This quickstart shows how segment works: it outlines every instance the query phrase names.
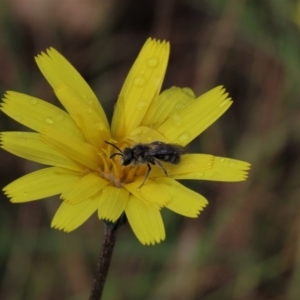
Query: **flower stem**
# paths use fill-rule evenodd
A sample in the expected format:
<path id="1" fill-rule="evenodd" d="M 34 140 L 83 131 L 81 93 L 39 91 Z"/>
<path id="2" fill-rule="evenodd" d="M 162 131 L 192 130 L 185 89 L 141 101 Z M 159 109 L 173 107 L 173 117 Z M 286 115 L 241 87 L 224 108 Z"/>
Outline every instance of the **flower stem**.
<path id="1" fill-rule="evenodd" d="M 111 260 L 115 244 L 116 238 L 116 234 L 117 230 L 106 224 L 105 225 L 104 239 L 100 253 L 95 276 L 89 300 L 97 300 L 101 299 L 101 298 L 105 283 Z"/>

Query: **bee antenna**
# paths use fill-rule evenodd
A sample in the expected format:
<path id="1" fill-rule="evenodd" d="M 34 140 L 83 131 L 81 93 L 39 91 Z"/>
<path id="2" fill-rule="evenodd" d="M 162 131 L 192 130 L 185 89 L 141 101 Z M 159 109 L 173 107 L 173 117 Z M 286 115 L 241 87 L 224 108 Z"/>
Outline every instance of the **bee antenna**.
<path id="1" fill-rule="evenodd" d="M 111 156 L 110 158 L 114 156 L 115 155 L 122 155 L 123 157 L 122 152 L 122 150 L 115 145 L 109 142 L 105 141 L 105 143 L 111 145 L 112 146 L 119 151 L 120 151 L 120 153 L 116 153 Z"/>
<path id="2" fill-rule="evenodd" d="M 121 153 L 115 153 L 111 155 L 110 158 L 111 159 L 115 156 L 120 155 L 121 156 L 125 156 Z"/>

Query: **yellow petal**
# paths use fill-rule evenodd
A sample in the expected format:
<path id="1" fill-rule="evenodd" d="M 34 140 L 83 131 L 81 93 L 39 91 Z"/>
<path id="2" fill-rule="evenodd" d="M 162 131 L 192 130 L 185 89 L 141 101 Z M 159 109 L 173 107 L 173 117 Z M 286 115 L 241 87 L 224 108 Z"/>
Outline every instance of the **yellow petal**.
<path id="1" fill-rule="evenodd" d="M 138 143 L 149 143 L 155 141 L 159 141 L 167 143 L 168 142 L 163 135 L 159 133 L 155 130 L 151 128 L 144 126 L 140 126 L 142 127 L 138 127 L 131 131 L 127 137 L 126 135 L 126 139 L 132 141 L 137 144 Z"/>
<path id="2" fill-rule="evenodd" d="M 54 90 L 57 90 L 60 86 L 65 85 L 74 91 L 78 96 L 81 101 L 85 102 L 97 113 L 104 124 L 108 128 L 108 123 L 104 112 L 96 96 L 92 90 L 86 82 L 74 67 L 56 50 L 52 48 L 49 48 L 46 53 L 43 52 L 35 58 L 37 64 L 43 74 Z"/>
<path id="3" fill-rule="evenodd" d="M 121 215 L 123 213 L 128 202 L 129 196 L 129 192 L 126 190 L 122 188 L 117 188 L 112 186 L 109 186 L 105 187 L 101 194 L 99 202 L 98 211 L 98 215 L 99 219 L 104 219 L 113 222 L 117 221 L 117 220 Z"/>
<path id="4" fill-rule="evenodd" d="M 171 116 L 189 105 L 195 100 L 195 96 L 192 90 L 188 88 L 183 88 L 173 87 L 164 91 L 156 98 L 154 100 L 148 110 L 142 122 L 142 125 L 149 126 L 153 128 L 157 128 Z"/>
<path id="5" fill-rule="evenodd" d="M 181 173 L 175 171 L 169 176 L 175 179 L 184 179 L 207 180 L 217 181 L 232 182 L 243 181 L 247 179 L 248 175 L 248 171 L 250 168 L 250 164 L 246 162 L 228 158 L 219 157 L 215 157 L 211 156 L 210 168 L 205 169 L 201 169 L 201 166 L 197 171 L 197 168 L 193 168 L 189 171 L 191 172 Z M 199 161 L 203 159 L 204 154 L 188 154 L 190 155 L 185 155 L 183 160 L 187 163 L 187 160 L 191 165 L 197 166 Z M 178 166 L 182 165 L 180 163 Z"/>
<path id="6" fill-rule="evenodd" d="M 167 172 L 169 177 L 180 179 L 203 179 L 199 176 L 203 176 L 206 171 L 211 169 L 214 161 L 214 156 L 205 154 L 185 154 L 187 155 L 182 155 L 180 163 L 178 165 L 174 165 L 166 163 L 162 163 Z M 153 166 L 149 178 L 161 177 L 165 177 L 163 170 L 157 166 Z M 191 178 L 194 176 L 196 178 Z"/>
<path id="7" fill-rule="evenodd" d="M 89 106 L 87 102 L 81 100 L 79 96 L 72 89 L 65 85 L 63 85 L 55 90 L 56 95 L 64 106 L 68 111 L 76 123 L 83 133 L 89 143 L 97 147 L 101 147 L 105 140 L 110 140 L 110 132 L 107 126 L 96 112 Z"/>
<path id="8" fill-rule="evenodd" d="M 142 201 L 143 201 L 149 206 L 151 206 L 157 209 L 161 208 L 171 201 L 171 198 L 168 193 L 164 190 L 157 184 L 148 178 L 145 183 L 142 187 L 140 187 L 142 184 L 144 180 L 144 176 L 143 176 L 130 183 L 124 185 L 124 188 L 128 190 L 129 192 Z"/>
<path id="9" fill-rule="evenodd" d="M 68 203 L 64 201 L 60 206 L 55 215 L 50 226 L 56 229 L 64 230 L 65 232 L 69 232 L 77 228 L 85 222 L 97 209 L 98 201 L 95 199 L 86 199 L 85 201 L 78 203 L 74 205 Z"/>
<path id="10" fill-rule="evenodd" d="M 163 124 L 157 128 L 157 131 L 164 135 L 167 140 L 171 143 L 176 143 L 185 146 L 214 122 L 229 108 L 232 103 L 229 98 L 227 98 L 228 95 L 222 87 L 218 87 L 201 96 L 198 98 L 185 108 L 175 113 L 167 120 Z"/>
<path id="11" fill-rule="evenodd" d="M 169 54 L 169 43 L 164 41 L 162 42 L 150 39 L 148 39 L 139 54 L 127 77 L 120 93 L 114 114 L 112 124 L 112 134 L 115 139 L 120 139 L 126 136 L 132 130 L 140 125 L 153 99 L 159 94 L 166 70 Z"/>
<path id="12" fill-rule="evenodd" d="M 166 205 L 166 209 L 167 208 L 175 212 L 184 216 L 194 218 L 198 216 L 203 209 L 208 203 L 206 199 L 201 195 L 187 188 L 179 183 L 173 179 L 166 177 L 162 177 L 160 178 L 152 179 L 163 188 L 171 197 L 171 202 Z"/>
<path id="13" fill-rule="evenodd" d="M 129 223 L 133 231 L 139 240 L 142 244 L 147 245 L 158 243 L 165 239 L 165 233 L 163 221 L 159 210 L 150 206 L 146 204 L 142 201 L 135 197 L 131 195 L 125 210 L 126 215 Z"/>
<path id="14" fill-rule="evenodd" d="M 77 162 L 93 170 L 97 170 L 99 166 L 100 160 L 99 156 L 97 154 L 97 149 L 91 145 L 87 143 L 76 140 L 72 136 L 68 136 L 63 134 L 58 131 L 51 130 L 48 128 L 43 131 L 43 133 L 41 136 L 41 140 L 46 144 L 50 146 L 59 152 Z"/>
<path id="15" fill-rule="evenodd" d="M 82 201 L 84 201 L 88 198 L 92 197 L 97 194 L 101 194 L 100 193 L 103 188 L 109 184 L 109 182 L 98 175 L 94 173 L 89 173 L 85 175 L 73 185 L 68 189 L 67 189 L 62 193 L 61 198 L 65 200 L 67 202 L 71 204 L 76 204 Z"/>
<path id="16" fill-rule="evenodd" d="M 8 197 L 11 198 L 11 202 L 17 203 L 18 202 L 26 202 L 30 201 L 37 200 L 59 194 L 69 187 L 80 178 L 80 173 L 56 167 L 50 167 L 37 171 L 33 172 L 18 179 L 6 186 L 3 190 Z"/>
<path id="17" fill-rule="evenodd" d="M 84 137 L 74 122 L 68 114 L 64 111 L 55 106 L 40 99 L 30 96 L 16 92 L 8 91 L 5 95 L 3 99 L 3 103 L 1 105 L 1 110 L 13 119 L 22 124 L 36 131 L 40 132 L 46 127 L 52 127 L 64 132 L 69 135 L 75 136 L 83 141 Z"/>
<path id="18" fill-rule="evenodd" d="M 51 148 L 47 145 L 41 141 L 41 135 L 37 133 L 25 132 L 2 132 L 0 137 L 1 141 L 1 147 L 7 151 L 16 155 L 20 157 L 40 163 L 46 165 L 55 166 L 77 171 L 82 171 L 83 167 L 68 158 L 60 153 Z"/>

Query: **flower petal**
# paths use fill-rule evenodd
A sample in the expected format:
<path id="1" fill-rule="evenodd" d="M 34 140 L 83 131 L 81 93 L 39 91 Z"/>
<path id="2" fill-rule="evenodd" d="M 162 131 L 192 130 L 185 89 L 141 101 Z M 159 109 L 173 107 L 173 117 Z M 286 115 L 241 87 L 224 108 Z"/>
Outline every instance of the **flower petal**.
<path id="1" fill-rule="evenodd" d="M 46 127 L 52 127 L 64 132 L 69 135 L 75 136 L 80 139 L 85 140 L 82 134 L 70 116 L 64 111 L 55 106 L 40 99 L 27 95 L 11 91 L 7 91 L 5 95 L 1 104 L 1 110 L 13 119 L 22 124 L 36 131 L 40 132 Z"/>
<path id="2" fill-rule="evenodd" d="M 114 114 L 112 124 L 112 133 L 114 138 L 119 139 L 127 135 L 132 130 L 140 125 L 154 97 L 159 94 L 166 70 L 169 54 L 169 43 L 164 41 L 162 42 L 150 39 L 148 39 L 139 54 L 127 77 L 120 93 Z"/>
<path id="3" fill-rule="evenodd" d="M 73 119 L 84 134 L 88 142 L 93 145 L 97 147 L 103 146 L 104 141 L 110 139 L 110 131 L 106 124 L 102 121 L 100 117 L 95 110 L 91 109 L 90 105 L 86 102 L 81 100 L 77 93 L 69 87 L 65 85 L 62 85 L 54 91 L 64 106 L 68 111 Z"/>
<path id="4" fill-rule="evenodd" d="M 167 143 L 168 142 L 162 134 L 151 128 L 144 126 L 140 126 L 131 131 L 127 137 L 126 135 L 126 139 L 134 142 L 135 143 L 149 143 L 155 141 L 159 141 Z"/>
<path id="5" fill-rule="evenodd" d="M 54 90 L 56 90 L 63 85 L 66 85 L 76 93 L 81 101 L 86 102 L 99 116 L 107 128 L 109 126 L 108 122 L 105 114 L 96 96 L 85 80 L 83 78 L 73 66 L 56 50 L 53 48 L 49 48 L 46 53 L 43 52 L 35 58 L 37 64 L 43 74 Z"/>
<path id="6" fill-rule="evenodd" d="M 158 209 L 152 207 L 146 204 L 142 201 L 135 197 L 131 195 L 125 210 L 126 215 L 129 223 L 133 231 L 139 240 L 142 244 L 147 245 L 158 243 L 165 239 L 165 231 L 163 221 L 160 213 Z"/>
<path id="7" fill-rule="evenodd" d="M 18 179 L 3 188 L 4 193 L 10 198 L 11 198 L 11 202 L 17 203 L 30 201 L 37 200 L 59 194 L 61 193 L 79 179 L 81 175 L 77 172 L 72 171 L 61 168 L 55 167 L 47 168 L 33 172 Z"/>
<path id="8" fill-rule="evenodd" d="M 94 173 L 88 173 L 81 178 L 61 194 L 60 198 L 71 204 L 76 204 L 87 199 L 92 197 L 96 194 L 100 194 L 104 187 L 108 185 L 109 183 L 108 181 L 102 178 L 98 175 Z"/>
<path id="9" fill-rule="evenodd" d="M 142 122 L 142 125 L 149 126 L 153 128 L 157 128 L 171 116 L 186 107 L 190 104 L 194 102 L 195 96 L 192 90 L 188 88 L 183 88 L 173 87 L 164 91 L 156 98 L 154 100 L 148 110 Z"/>
<path id="10" fill-rule="evenodd" d="M 214 122 L 229 108 L 232 103 L 229 98 L 227 98 L 228 95 L 222 87 L 217 87 L 206 93 L 198 98 L 189 105 L 183 109 L 174 114 L 160 126 L 156 130 L 164 135 L 167 140 L 171 143 L 176 143 L 185 146 Z"/>
<path id="11" fill-rule="evenodd" d="M 99 219 L 104 219 L 113 222 L 117 221 L 117 220 L 121 215 L 123 213 L 128 202 L 129 196 L 129 192 L 126 190 L 122 188 L 117 188 L 112 186 L 109 186 L 105 187 L 101 194 L 99 202 L 98 211 L 98 215 Z"/>
<path id="12" fill-rule="evenodd" d="M 67 157 L 56 151 L 41 141 L 41 135 L 37 133 L 27 132 L 2 132 L 0 137 L 1 143 L 1 147 L 7 151 L 16 155 L 23 158 L 40 163 L 46 165 L 55 166 L 77 171 L 82 171 L 83 167 L 71 160 Z"/>
<path id="13" fill-rule="evenodd" d="M 77 228 L 85 222 L 97 209 L 98 202 L 97 199 L 86 199 L 85 201 L 75 204 L 70 204 L 64 201 L 60 206 L 55 215 L 51 223 L 51 227 L 56 229 L 63 230 L 66 232 L 69 232 Z"/>
<path id="14" fill-rule="evenodd" d="M 179 164 L 175 165 L 163 163 L 163 165 L 167 172 L 169 177 L 177 179 L 202 179 L 202 177 L 206 171 L 211 169 L 214 161 L 214 156 L 205 154 L 186 154 L 183 155 Z M 150 178 L 161 177 L 166 177 L 163 171 L 159 166 L 154 166 L 149 176 Z"/>
<path id="15" fill-rule="evenodd" d="M 41 140 L 46 144 L 50 146 L 59 152 L 77 162 L 93 170 L 97 170 L 99 166 L 100 159 L 97 153 L 97 149 L 91 145 L 85 142 L 80 141 L 75 139 L 71 136 L 64 135 L 63 133 L 54 130 L 50 130 L 50 128 L 46 128 L 41 136 Z"/>
<path id="16" fill-rule="evenodd" d="M 132 182 L 128 184 L 124 184 L 124 188 L 128 190 L 129 192 L 142 201 L 143 201 L 148 205 L 153 207 L 157 209 L 161 208 L 171 201 L 171 198 L 168 193 L 164 190 L 157 184 L 148 178 L 142 187 L 141 186 L 144 180 L 144 176 L 138 178 Z"/>
<path id="17" fill-rule="evenodd" d="M 206 180 L 217 181 L 232 182 L 243 181 L 247 179 L 248 175 L 248 171 L 250 168 L 250 164 L 246 162 L 238 160 L 227 158 L 221 157 L 217 157 L 201 154 L 189 154 L 183 156 L 182 161 L 179 165 L 175 166 L 171 169 L 166 166 L 169 176 L 175 179 L 183 179 Z M 199 163 L 204 160 L 209 156 L 210 160 L 208 168 L 202 168 L 202 163 Z M 181 172 L 181 164 L 183 163 L 186 165 L 192 166 L 188 172 Z M 156 175 L 160 172 L 161 177 L 163 173 L 159 170 L 153 170 L 150 175 L 152 177 Z"/>
<path id="18" fill-rule="evenodd" d="M 203 209 L 208 203 L 206 199 L 201 195 L 187 188 L 179 183 L 173 179 L 166 177 L 162 177 L 160 178 L 152 179 L 163 188 L 172 198 L 171 202 L 166 205 L 166 209 L 167 208 L 175 212 L 184 216 L 194 218 L 198 216 Z"/>

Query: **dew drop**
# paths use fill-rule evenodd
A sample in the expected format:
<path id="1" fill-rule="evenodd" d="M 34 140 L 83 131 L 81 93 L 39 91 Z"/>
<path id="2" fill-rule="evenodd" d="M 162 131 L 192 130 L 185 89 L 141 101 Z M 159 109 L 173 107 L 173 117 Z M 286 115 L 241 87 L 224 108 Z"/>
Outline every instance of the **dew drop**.
<path id="1" fill-rule="evenodd" d="M 185 107 L 185 104 L 183 103 L 179 102 L 175 105 L 175 109 L 180 110 Z"/>
<path id="2" fill-rule="evenodd" d="M 38 100 L 34 98 L 33 97 L 30 101 L 30 104 L 34 105 L 38 103 Z"/>
<path id="3" fill-rule="evenodd" d="M 28 196 L 28 193 L 25 191 L 23 194 L 23 196 Z"/>
<path id="4" fill-rule="evenodd" d="M 189 87 L 185 87 L 183 88 L 182 89 L 183 93 L 184 93 L 189 96 L 193 98 L 195 98 L 196 97 L 192 89 L 188 88 Z"/>
<path id="5" fill-rule="evenodd" d="M 101 131 L 103 131 L 105 128 L 104 124 L 101 122 L 99 122 L 94 126 L 96 130 Z"/>
<path id="6" fill-rule="evenodd" d="M 222 162 L 225 162 L 226 159 L 224 158 L 220 158 L 221 163 Z"/>
<path id="7" fill-rule="evenodd" d="M 133 84 L 136 86 L 140 87 L 144 85 L 146 81 L 146 78 L 144 76 L 140 75 L 139 75 L 135 77 L 133 81 Z"/>
<path id="8" fill-rule="evenodd" d="M 149 104 L 146 103 L 148 102 L 139 102 L 136 107 L 136 109 L 140 111 Z"/>
<path id="9" fill-rule="evenodd" d="M 54 123 L 53 119 L 49 117 L 48 116 L 45 120 L 47 124 L 51 124 L 50 125 Z"/>
<path id="10" fill-rule="evenodd" d="M 158 64 L 158 59 L 155 57 L 151 57 L 153 58 L 149 58 L 147 61 L 147 65 L 151 68 L 155 68 Z"/>
<path id="11" fill-rule="evenodd" d="M 177 127 L 181 126 L 181 121 L 182 121 L 181 117 L 177 114 L 173 114 L 171 118 L 173 125 L 177 126 Z"/>
<path id="12" fill-rule="evenodd" d="M 143 130 L 141 128 L 137 128 L 133 130 L 132 130 L 130 134 L 130 136 L 133 136 L 138 135 L 143 133 Z"/>
<path id="13" fill-rule="evenodd" d="M 181 144 L 183 144 L 190 141 L 191 139 L 191 135 L 187 132 L 182 134 L 178 137 L 178 142 Z"/>

